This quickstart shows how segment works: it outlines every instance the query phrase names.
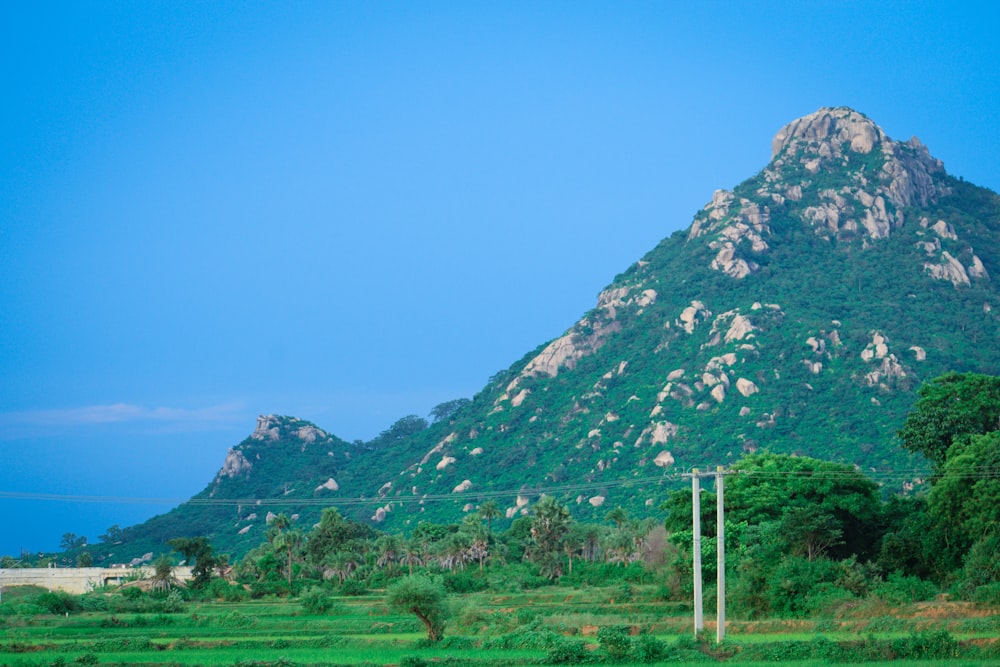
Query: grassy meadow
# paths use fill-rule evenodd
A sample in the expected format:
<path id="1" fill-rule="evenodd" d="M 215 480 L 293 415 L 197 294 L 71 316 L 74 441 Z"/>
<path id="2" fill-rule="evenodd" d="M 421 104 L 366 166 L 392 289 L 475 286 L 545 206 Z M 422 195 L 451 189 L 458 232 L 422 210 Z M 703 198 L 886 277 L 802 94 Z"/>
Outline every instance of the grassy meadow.
<path id="1" fill-rule="evenodd" d="M 706 615 L 706 634 L 699 640 L 692 635 L 690 606 L 660 601 L 654 586 L 555 588 L 506 594 L 484 592 L 448 595 L 450 613 L 443 641 L 430 644 L 417 617 L 392 611 L 381 593 L 333 597 L 331 609 L 322 614 L 308 613 L 297 598 L 190 602 L 171 612 L 81 611 L 56 615 L 37 606 L 42 589 L 4 589 L 0 612 L 0 665 L 15 667 L 62 665 L 105 665 L 279 667 L 333 665 L 431 665 L 702 664 L 719 663 L 812 666 L 836 664 L 879 664 L 935 666 L 1000 665 L 1000 610 L 948 602 L 926 603 L 892 611 L 874 606 L 839 613 L 837 617 L 800 620 L 729 621 L 727 641 L 717 645 L 712 620 Z M 115 596 L 114 590 L 89 594 Z"/>

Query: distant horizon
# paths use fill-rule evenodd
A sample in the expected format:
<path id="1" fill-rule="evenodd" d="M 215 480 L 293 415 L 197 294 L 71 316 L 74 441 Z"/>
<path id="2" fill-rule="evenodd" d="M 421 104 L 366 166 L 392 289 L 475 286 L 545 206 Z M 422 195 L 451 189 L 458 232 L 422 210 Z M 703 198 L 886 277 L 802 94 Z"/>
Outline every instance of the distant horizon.
<path id="1" fill-rule="evenodd" d="M 7 529 L 0 534 L 0 554 L 57 550 L 64 532 L 95 538 L 112 525 L 135 525 L 170 506 L 27 499 L 39 495 L 186 499 L 208 485 L 230 448 L 249 436 L 260 413 L 304 418 L 347 442 L 372 439 L 404 415 L 425 417 L 440 402 L 475 395 L 494 374 L 563 332 L 596 303 L 597 293 L 664 238 L 685 227 L 717 189 L 730 189 L 768 164 L 771 138 L 786 123 L 827 106 L 851 106 L 900 141 L 916 135 L 956 178 L 1000 190 L 1000 44 L 975 8 L 923 2 L 843 3 L 823 0 L 806 4 L 790 2 L 604 5 L 599 3 L 422 5 L 404 3 L 284 5 L 108 2 L 94 7 L 40 3 L 0 6 L 3 85 L 11 93 L 0 128 L 0 372 L 0 503 Z"/>

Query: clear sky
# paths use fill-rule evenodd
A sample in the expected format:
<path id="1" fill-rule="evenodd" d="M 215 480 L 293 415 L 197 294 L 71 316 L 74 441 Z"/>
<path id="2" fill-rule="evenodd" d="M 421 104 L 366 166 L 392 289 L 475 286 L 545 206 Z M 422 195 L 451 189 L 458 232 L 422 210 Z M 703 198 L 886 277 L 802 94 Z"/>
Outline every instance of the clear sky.
<path id="1" fill-rule="evenodd" d="M 170 506 L 204 487 L 262 412 L 298 415 L 347 440 L 371 438 L 404 414 L 426 415 L 440 401 L 472 396 L 496 372 L 563 331 L 595 303 L 599 291 L 662 238 L 686 226 L 717 188 L 730 188 L 768 163 L 771 138 L 783 124 L 824 106 L 848 105 L 868 115 L 897 140 L 917 135 L 954 175 L 1000 190 L 1000 19 L 993 3 L 812 1 L 680 2 L 42 2 L 0 2 L 0 554 L 56 548 L 65 531 L 96 538 L 112 524 L 131 525 Z M 133 498 L 115 503 L 30 499 L 31 494 Z"/>

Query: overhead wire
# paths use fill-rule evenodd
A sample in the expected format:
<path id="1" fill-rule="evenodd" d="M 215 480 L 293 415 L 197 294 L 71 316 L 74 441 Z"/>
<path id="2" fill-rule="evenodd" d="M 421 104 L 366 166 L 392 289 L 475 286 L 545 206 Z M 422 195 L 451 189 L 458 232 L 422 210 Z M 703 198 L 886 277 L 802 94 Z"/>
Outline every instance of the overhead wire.
<path id="1" fill-rule="evenodd" d="M 525 485 L 518 488 L 468 490 L 460 492 L 414 495 L 398 495 L 382 494 L 370 496 L 307 498 L 291 496 L 251 497 L 238 498 L 196 497 L 187 498 L 167 497 L 107 496 L 10 491 L 0 491 L 0 500 L 54 501 L 76 503 L 103 503 L 125 505 L 160 505 L 233 506 L 286 505 L 303 506 L 362 506 L 388 503 L 407 504 L 447 501 L 478 500 L 507 497 L 580 493 L 632 486 L 660 485 L 679 480 L 689 475 L 681 472 L 666 472 L 660 475 L 563 484 Z M 837 481 L 859 476 L 859 470 L 784 471 L 724 469 L 722 474 L 746 476 L 764 480 L 775 480 L 785 478 L 799 478 L 820 481 Z M 927 480 L 931 474 L 926 469 L 874 471 L 864 477 L 878 483 Z M 1000 479 L 1000 467 L 981 466 L 947 471 L 951 476 L 963 479 Z M 708 475 L 715 474 L 711 465 L 700 469 Z"/>

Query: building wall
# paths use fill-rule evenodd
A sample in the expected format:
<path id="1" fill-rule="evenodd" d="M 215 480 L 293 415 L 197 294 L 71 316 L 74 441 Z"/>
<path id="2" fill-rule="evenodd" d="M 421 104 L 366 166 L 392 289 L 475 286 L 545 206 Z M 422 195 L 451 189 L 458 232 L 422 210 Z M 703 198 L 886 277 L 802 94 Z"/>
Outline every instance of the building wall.
<path id="1" fill-rule="evenodd" d="M 153 568 L 148 566 L 136 568 L 24 568 L 0 569 L 0 587 L 29 586 L 38 586 L 54 591 L 62 591 L 74 594 L 82 594 L 104 585 L 124 583 L 130 579 L 149 578 L 154 574 Z M 174 577 L 183 582 L 189 581 L 192 577 L 190 567 L 183 566 L 173 568 Z"/>

